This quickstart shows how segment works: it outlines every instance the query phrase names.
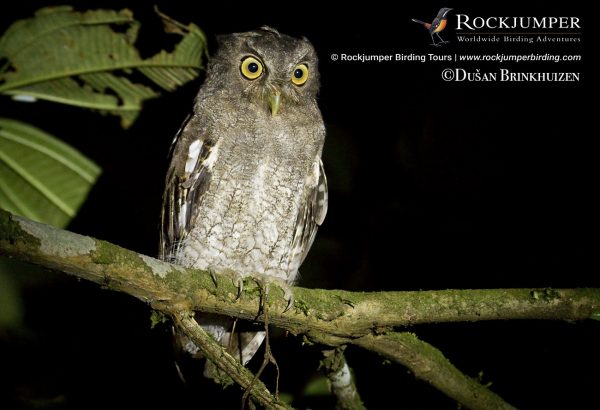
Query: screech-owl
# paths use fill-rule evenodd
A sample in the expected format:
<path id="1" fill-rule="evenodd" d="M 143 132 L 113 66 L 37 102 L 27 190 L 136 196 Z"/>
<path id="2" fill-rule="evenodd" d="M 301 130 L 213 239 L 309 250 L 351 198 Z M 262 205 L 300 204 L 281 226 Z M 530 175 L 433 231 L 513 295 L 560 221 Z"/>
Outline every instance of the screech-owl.
<path id="1" fill-rule="evenodd" d="M 173 142 L 171 163 L 167 175 L 163 203 L 160 254 L 163 259 L 181 265 L 220 273 L 235 272 L 241 276 L 264 275 L 292 284 L 298 275 L 298 270 L 314 240 L 317 228 L 323 222 L 327 208 L 327 184 L 321 160 L 325 128 L 316 100 L 319 87 L 316 52 L 308 40 L 292 38 L 266 26 L 259 30 L 218 37 L 218 51 L 210 61 L 205 80 L 195 100 L 193 112 L 185 121 Z M 266 336 L 264 331 L 237 331 L 231 341 L 232 319 L 198 313 L 198 322 L 245 365 L 257 351 Z M 185 349 L 194 355 L 199 350 L 183 338 Z"/>

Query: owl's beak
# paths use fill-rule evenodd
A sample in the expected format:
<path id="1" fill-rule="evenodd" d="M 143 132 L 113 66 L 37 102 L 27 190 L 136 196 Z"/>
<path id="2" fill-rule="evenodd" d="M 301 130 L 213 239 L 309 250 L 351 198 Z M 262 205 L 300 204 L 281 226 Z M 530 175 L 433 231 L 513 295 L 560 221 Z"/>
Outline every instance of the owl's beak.
<path id="1" fill-rule="evenodd" d="M 273 117 L 277 115 L 281 102 L 281 93 L 278 91 L 273 91 L 269 97 L 269 106 Z"/>

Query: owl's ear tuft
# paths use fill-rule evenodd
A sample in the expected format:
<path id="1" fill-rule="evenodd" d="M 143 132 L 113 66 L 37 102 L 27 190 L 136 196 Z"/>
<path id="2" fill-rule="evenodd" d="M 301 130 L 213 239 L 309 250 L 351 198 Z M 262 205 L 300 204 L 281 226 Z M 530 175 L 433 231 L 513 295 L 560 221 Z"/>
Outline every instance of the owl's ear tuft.
<path id="1" fill-rule="evenodd" d="M 302 36 L 302 41 L 303 41 L 309 45 L 314 48 L 314 47 L 311 42 L 306 36 Z"/>
<path id="2" fill-rule="evenodd" d="M 221 35 L 216 35 L 216 42 L 218 47 L 222 47 L 227 41 L 227 39 L 231 37 L 231 34 L 219 34 Z"/>
<path id="3" fill-rule="evenodd" d="M 264 25 L 260 27 L 260 30 L 263 31 L 271 33 L 277 36 L 277 37 L 281 37 L 281 35 L 278 31 L 278 30 L 269 26 L 265 25 Z"/>

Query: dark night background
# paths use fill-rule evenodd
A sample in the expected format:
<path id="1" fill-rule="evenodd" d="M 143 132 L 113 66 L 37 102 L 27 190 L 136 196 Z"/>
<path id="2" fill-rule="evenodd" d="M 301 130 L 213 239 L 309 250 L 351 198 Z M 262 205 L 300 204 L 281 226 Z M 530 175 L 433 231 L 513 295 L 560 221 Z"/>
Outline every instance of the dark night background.
<path id="1" fill-rule="evenodd" d="M 595 239 L 596 152 L 592 147 L 590 104 L 584 101 L 594 74 L 584 47 L 596 39 L 586 35 L 587 13 L 578 2 L 528 2 L 525 6 L 496 2 L 415 2 L 345 5 L 327 12 L 317 3 L 249 2 L 236 6 L 227 2 L 157 1 L 145 4 L 113 0 L 76 2 L 77 9 L 130 7 L 142 24 L 139 47 L 149 55 L 159 49 L 153 36 L 162 29 L 151 5 L 183 23 L 193 21 L 204 30 L 214 51 L 214 34 L 252 30 L 266 23 L 289 35 L 309 37 L 319 54 L 322 86 L 319 101 L 328 132 L 323 156 L 330 186 L 330 210 L 301 274 L 300 286 L 365 290 L 407 290 L 456 288 L 599 287 Z M 196 408 L 213 398 L 220 408 L 239 408 L 240 389 L 233 387 L 223 392 L 207 383 L 192 388 L 181 385 L 174 368 L 168 326 L 150 329 L 150 307 L 130 297 L 56 273 L 19 273 L 26 319 L 22 329 L 0 329 L 0 408 L 105 408 L 110 406 Z M 75 146 L 103 167 L 103 174 L 70 229 L 150 255 L 157 254 L 158 219 L 169 145 L 191 106 L 201 78 L 171 94 L 149 102 L 132 129 L 122 131 L 116 118 L 51 103 L 22 104 L 1 98 L 0 115 L 28 121 Z M 583 408 L 597 401 L 600 325 L 596 322 L 503 321 L 420 326 L 409 329 L 441 350 L 459 369 L 474 377 L 482 370 L 484 382 L 492 382 L 492 389 L 518 408 Z M 440 50 L 428 45 L 429 35 L 409 19 L 431 20 L 442 5 L 470 15 L 527 16 L 579 16 L 583 22 L 582 44 L 572 45 L 475 46 L 457 43 L 451 29 L 442 34 L 453 42 Z M 331 62 L 331 53 L 524 53 L 583 54 L 582 63 L 481 64 L 481 70 L 508 67 L 526 71 L 581 71 L 580 83 L 444 83 L 439 76 L 444 67 L 476 68 L 458 63 L 408 62 L 368 63 Z M 368 408 L 456 408 L 456 404 L 396 364 L 385 364 L 382 357 L 349 346 L 346 356 L 356 372 L 358 387 Z M 301 338 L 281 335 L 272 342 L 281 370 L 280 389 L 295 396 L 294 407 L 332 408 L 330 398 L 302 397 L 303 388 L 315 376 L 320 356 L 318 347 L 302 347 Z M 0 14 L 0 32 L 17 19 L 29 17 L 41 6 L 58 4 L 52 0 L 15 3 Z M 272 387 L 275 372 L 268 370 L 262 379 Z"/>

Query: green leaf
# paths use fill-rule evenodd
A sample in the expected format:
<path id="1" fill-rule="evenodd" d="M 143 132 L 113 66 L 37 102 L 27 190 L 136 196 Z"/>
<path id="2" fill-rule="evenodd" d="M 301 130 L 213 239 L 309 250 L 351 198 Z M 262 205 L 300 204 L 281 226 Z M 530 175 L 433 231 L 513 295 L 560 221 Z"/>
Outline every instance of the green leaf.
<path id="1" fill-rule="evenodd" d="M 0 207 L 31 219 L 60 227 L 64 227 L 74 217 L 100 173 L 100 168 L 76 150 L 52 136 L 30 125 L 13 120 L 0 117 Z"/>
<path id="2" fill-rule="evenodd" d="M 201 30 L 194 24 L 185 26 L 160 13 L 167 32 L 183 37 L 172 52 L 161 51 L 150 58 L 142 59 L 134 45 L 137 37 L 140 25 L 130 11 L 96 10 L 77 13 L 69 6 L 40 9 L 33 18 L 18 21 L 8 28 L 0 40 L 0 92 L 22 101 L 33 101 L 40 99 L 92 109 L 119 116 L 124 127 L 130 126 L 139 114 L 143 101 L 158 96 L 161 89 L 171 91 L 196 77 L 203 66 L 203 59 L 206 54 L 206 39 Z M 135 71 L 143 74 L 134 81 Z M 148 84 L 139 84 L 146 77 Z"/>

